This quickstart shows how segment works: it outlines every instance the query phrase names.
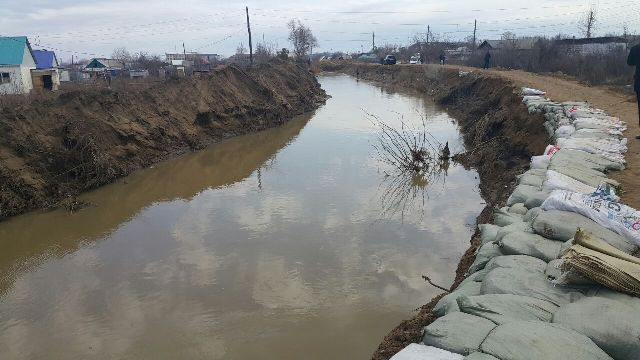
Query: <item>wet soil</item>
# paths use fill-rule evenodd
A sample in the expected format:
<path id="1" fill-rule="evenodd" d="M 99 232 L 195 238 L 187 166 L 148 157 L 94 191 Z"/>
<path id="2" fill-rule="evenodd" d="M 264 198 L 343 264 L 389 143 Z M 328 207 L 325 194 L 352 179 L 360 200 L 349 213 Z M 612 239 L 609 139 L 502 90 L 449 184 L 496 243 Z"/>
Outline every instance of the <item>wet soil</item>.
<path id="1" fill-rule="evenodd" d="M 490 74 L 475 72 L 461 76 L 458 68 L 433 65 L 419 66 L 389 66 L 346 63 L 329 63 L 322 67 L 327 71 L 339 71 L 387 87 L 413 89 L 433 96 L 436 102 L 457 118 L 467 151 L 454 156 L 454 160 L 467 167 L 476 169 L 480 177 L 480 191 L 487 205 L 477 219 L 477 223 L 491 222 L 492 208 L 503 206 L 515 185 L 515 176 L 526 170 L 531 156 L 542 153 L 548 142 L 548 137 L 542 125 L 544 121 L 542 116 L 528 114 L 518 94 L 519 85 L 508 79 Z M 372 356 L 375 360 L 388 359 L 411 342 L 419 342 L 423 327 L 435 320 L 432 310 L 441 295 L 419 308 L 413 318 L 402 322 L 387 335 Z M 474 258 L 474 253 L 480 243 L 478 230 L 470 239 L 470 246 L 458 263 L 455 280 L 449 289 L 454 290 L 463 279 Z"/>
<path id="2" fill-rule="evenodd" d="M 296 115 L 315 109 L 327 98 L 313 74 L 305 68 L 288 63 L 262 65 L 246 70 L 231 66 L 214 71 L 207 76 L 168 80 L 144 89 L 86 89 L 64 92 L 52 98 L 23 101 L 17 104 L 0 103 L 0 220 L 32 210 L 60 206 L 73 202 L 73 197 L 81 192 L 109 183 L 134 171 L 175 155 L 202 148 L 219 140 L 280 125 Z"/>

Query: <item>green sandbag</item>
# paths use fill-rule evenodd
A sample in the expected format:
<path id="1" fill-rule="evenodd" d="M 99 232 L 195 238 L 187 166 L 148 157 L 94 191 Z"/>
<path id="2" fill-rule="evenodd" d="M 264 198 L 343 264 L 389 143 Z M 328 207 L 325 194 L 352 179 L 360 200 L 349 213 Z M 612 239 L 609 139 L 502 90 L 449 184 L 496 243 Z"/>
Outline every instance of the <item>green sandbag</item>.
<path id="1" fill-rule="evenodd" d="M 495 241 L 496 236 L 498 231 L 501 227 L 496 225 L 490 224 L 482 224 L 478 225 L 480 232 L 481 244 L 485 244 L 489 242 Z"/>
<path id="2" fill-rule="evenodd" d="M 559 257 L 560 249 L 562 245 L 562 242 L 547 239 L 539 235 L 522 232 L 513 232 L 504 236 L 498 243 L 501 250 L 505 255 L 528 255 L 543 260 L 544 262 L 548 262 Z"/>
<path id="3" fill-rule="evenodd" d="M 575 301 L 583 297 L 589 288 L 555 285 L 548 281 L 544 273 L 517 268 L 497 268 L 487 273 L 482 281 L 481 294 L 510 294 L 528 296 L 552 302 L 557 305 L 561 305 Z"/>
<path id="4" fill-rule="evenodd" d="M 495 356 L 500 359 L 509 360 L 566 360 L 570 359 L 591 360 L 613 360 L 586 336 L 554 324 L 537 321 L 517 321 L 498 326 L 489 334 L 480 347 L 481 351 Z"/>
<path id="5" fill-rule="evenodd" d="M 509 207 L 509 208 L 508 212 L 511 213 L 520 215 L 525 216 L 528 210 L 524 205 L 524 203 L 516 203 Z"/>
<path id="6" fill-rule="evenodd" d="M 514 321 L 533 320 L 551 322 L 554 313 L 558 310 L 558 306 L 548 301 L 525 296 L 509 294 L 486 294 L 488 295 L 470 296 L 462 296 L 458 298 L 458 305 L 461 312 L 485 318 L 499 325 Z"/>
<path id="7" fill-rule="evenodd" d="M 637 360 L 640 355 L 640 315 L 632 308 L 617 301 L 601 298 L 588 297 L 573 303 L 562 306 L 553 316 L 553 322 L 578 332 L 588 337 L 611 357 L 618 360 Z"/>
<path id="8" fill-rule="evenodd" d="M 479 295 L 481 287 L 481 282 L 470 281 L 465 283 L 458 286 L 455 291 L 452 292 L 440 299 L 433 309 L 433 313 L 437 316 L 442 316 L 450 313 L 459 311 L 457 303 L 457 298 L 461 296 L 469 295 L 470 296 L 475 295 Z"/>
<path id="9" fill-rule="evenodd" d="M 496 327 L 494 323 L 486 319 L 459 312 L 455 312 L 439 318 L 429 325 L 424 328 L 424 335 L 422 340 L 425 345 L 432 346 L 452 352 L 464 355 L 467 355 L 478 350 L 482 341 L 486 338 L 490 331 Z"/>
<path id="10" fill-rule="evenodd" d="M 522 255 L 506 255 L 502 256 L 498 256 L 491 259 L 485 266 L 484 271 L 488 272 L 494 269 L 501 268 L 516 268 L 525 269 L 529 271 L 536 271 L 541 273 L 545 272 L 547 265 L 544 261 L 532 256 Z"/>
<path id="11" fill-rule="evenodd" d="M 536 187 L 540 190 L 543 184 L 543 183 L 546 178 L 546 176 L 541 176 L 529 174 L 526 173 L 524 174 L 518 178 L 518 184 L 523 185 L 527 185 Z"/>
<path id="12" fill-rule="evenodd" d="M 515 222 L 507 226 L 501 227 L 496 234 L 495 241 L 499 241 L 507 234 L 514 232 L 523 232 L 534 233 L 533 229 L 530 223 L 519 221 L 521 222 Z"/>
<path id="13" fill-rule="evenodd" d="M 542 208 L 538 207 L 533 207 L 532 209 L 531 207 L 523 217 L 523 221 L 526 222 L 532 222 L 538 214 L 542 211 L 543 211 Z"/>
<path id="14" fill-rule="evenodd" d="M 640 313 L 640 298 L 629 295 L 607 288 L 603 286 L 600 286 L 589 292 L 587 296 L 607 299 L 617 301 L 630 307 L 633 308 L 636 313 Z"/>
<path id="15" fill-rule="evenodd" d="M 527 199 L 537 193 L 541 190 L 541 188 L 528 185 L 517 185 L 510 197 L 508 199 L 506 205 L 510 206 L 516 203 L 526 203 Z"/>
<path id="16" fill-rule="evenodd" d="M 493 216 L 494 224 L 503 227 L 509 225 L 516 222 L 521 222 L 523 216 L 518 214 L 510 213 L 503 209 L 494 209 Z"/>
<path id="17" fill-rule="evenodd" d="M 474 261 L 470 267 L 468 273 L 470 274 L 474 273 L 479 270 L 483 269 L 487 262 L 494 257 L 498 256 L 503 255 L 499 248 L 496 244 L 492 243 L 488 243 L 481 246 L 476 253 L 476 257 Z"/>
<path id="18" fill-rule="evenodd" d="M 491 355 L 485 353 L 479 352 L 475 352 L 465 357 L 464 358 L 463 360 L 500 360 Z"/>
<path id="19" fill-rule="evenodd" d="M 571 162 L 603 172 L 613 170 L 623 170 L 624 166 L 620 163 L 609 160 L 597 154 L 592 154 L 577 150 L 565 149 L 553 155 L 551 162 L 555 162 L 559 163 L 566 162 Z"/>
<path id="20" fill-rule="evenodd" d="M 590 219 L 579 214 L 567 211 L 553 210 L 540 212 L 533 222 L 533 228 L 536 233 L 549 239 L 564 241 L 571 239 L 579 228 L 594 235 L 594 237 L 603 240 L 618 249 L 626 253 L 631 254 L 637 251 L 638 247 L 625 238 L 601 226 Z"/>
<path id="21" fill-rule="evenodd" d="M 525 207 L 528 209 L 537 208 L 535 207 L 540 207 L 543 202 L 549 197 L 550 193 L 549 191 L 542 190 L 534 193 L 530 194 L 529 198 L 524 203 Z"/>

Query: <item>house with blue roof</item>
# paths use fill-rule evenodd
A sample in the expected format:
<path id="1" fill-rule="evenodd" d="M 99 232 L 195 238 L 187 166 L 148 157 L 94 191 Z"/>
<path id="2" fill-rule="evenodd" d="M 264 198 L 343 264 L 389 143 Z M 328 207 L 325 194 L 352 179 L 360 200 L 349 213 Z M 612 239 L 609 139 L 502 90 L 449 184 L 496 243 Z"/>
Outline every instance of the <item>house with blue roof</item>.
<path id="1" fill-rule="evenodd" d="M 36 63 L 36 69 L 31 71 L 33 86 L 37 91 L 47 90 L 52 91 L 58 90 L 60 83 L 60 74 L 61 74 L 58 61 L 55 52 L 47 50 L 32 50 Z"/>
<path id="2" fill-rule="evenodd" d="M 29 42 L 26 36 L 20 36 L 16 37 L 0 37 L 0 95 L 5 94 L 25 94 L 30 92 L 33 87 L 31 71 L 36 69 L 36 62 Z"/>

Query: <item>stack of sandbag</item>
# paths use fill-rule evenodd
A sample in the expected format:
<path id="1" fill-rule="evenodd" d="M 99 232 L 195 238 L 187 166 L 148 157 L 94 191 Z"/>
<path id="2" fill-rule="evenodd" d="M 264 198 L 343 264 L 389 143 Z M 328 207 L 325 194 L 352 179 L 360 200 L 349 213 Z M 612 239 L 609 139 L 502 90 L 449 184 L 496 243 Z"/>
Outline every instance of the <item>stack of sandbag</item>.
<path id="1" fill-rule="evenodd" d="M 423 351 L 425 355 L 414 359 L 467 359 L 471 360 L 520 359 L 640 359 L 640 260 L 635 256 L 640 250 L 640 212 L 621 204 L 616 193 L 620 184 L 607 177 L 607 172 L 624 169 L 626 146 L 622 133 L 626 128 L 624 122 L 584 102 L 555 102 L 545 97 L 544 91 L 524 87 L 521 92 L 529 112 L 544 114 L 544 125 L 553 141 L 540 156 L 532 156 L 530 169 L 517 178 L 517 185 L 503 208 L 493 210 L 493 224 L 479 224 L 481 244 L 466 277 L 456 289 L 442 298 L 436 305 L 433 312 L 439 318 L 424 329 L 422 348 L 407 348 L 405 354 Z"/>
<path id="2" fill-rule="evenodd" d="M 578 244 L 571 246 L 567 252 L 562 258 L 562 263 L 561 268 L 563 272 L 569 272 L 574 271 L 585 277 L 605 286 L 612 289 L 636 296 L 640 296 L 640 260 L 623 252 L 606 247 L 605 251 L 601 253 L 602 246 L 596 246 L 596 249 Z M 559 282 L 567 283 L 569 281 L 561 277 Z"/>
<path id="3" fill-rule="evenodd" d="M 609 196 L 604 196 L 600 193 L 586 194 L 571 191 L 559 190 L 554 190 L 541 206 L 542 210 L 557 210 L 573 212 L 587 217 L 603 227 L 607 228 L 624 237 L 632 243 L 640 246 L 640 212 L 614 200 L 616 199 Z"/>

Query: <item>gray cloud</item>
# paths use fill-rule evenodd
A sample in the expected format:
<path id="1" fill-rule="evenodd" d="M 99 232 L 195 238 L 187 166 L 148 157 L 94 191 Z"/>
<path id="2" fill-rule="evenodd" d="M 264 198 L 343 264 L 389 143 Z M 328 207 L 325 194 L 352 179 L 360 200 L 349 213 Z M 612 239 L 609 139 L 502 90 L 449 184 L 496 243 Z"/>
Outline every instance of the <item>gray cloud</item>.
<path id="1" fill-rule="evenodd" d="M 327 0 L 320 5 L 316 2 L 287 0 L 278 2 L 252 1 L 247 3 L 251 12 L 254 37 L 284 47 L 288 46 L 286 24 L 290 18 L 299 18 L 312 28 L 319 40 L 319 51 L 337 50 L 356 51 L 369 48 L 371 44 L 370 33 L 375 31 L 378 44 L 388 43 L 405 44 L 417 33 L 425 33 L 427 24 L 440 37 L 459 39 L 472 34 L 474 18 L 479 21 L 478 39 L 495 38 L 507 30 L 524 35 L 565 33 L 571 35 L 579 35 L 576 22 L 587 5 L 582 1 L 539 1 L 534 3 L 518 0 L 508 2 L 496 0 L 484 1 L 481 5 L 475 1 L 434 1 L 426 3 L 402 0 L 397 1 L 383 0 L 346 2 Z M 73 54 L 77 57 L 109 56 L 114 48 L 123 46 L 133 51 L 145 51 L 158 54 L 182 50 L 183 41 L 187 49 L 231 55 L 240 42 L 247 43 L 242 4 L 218 1 L 194 0 L 156 2 L 148 0 L 92 2 L 33 0 L 3 4 L 3 16 L 0 20 L 0 35 L 29 35 L 35 47 L 56 48 L 61 58 L 67 59 Z M 604 1 L 598 2 L 599 25 L 596 34 L 622 32 L 622 26 L 626 23 L 632 31 L 640 31 L 640 20 L 630 8 L 634 8 L 635 1 Z"/>

